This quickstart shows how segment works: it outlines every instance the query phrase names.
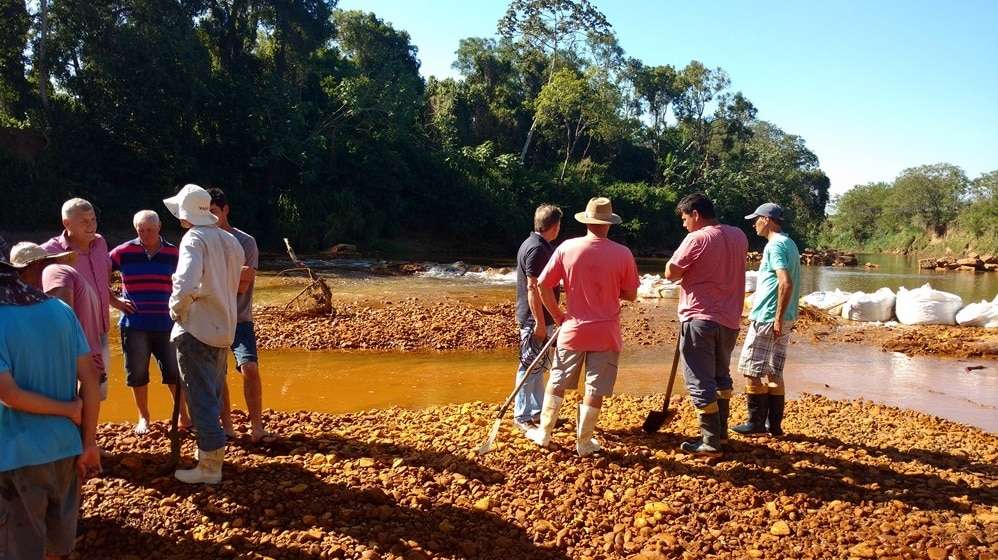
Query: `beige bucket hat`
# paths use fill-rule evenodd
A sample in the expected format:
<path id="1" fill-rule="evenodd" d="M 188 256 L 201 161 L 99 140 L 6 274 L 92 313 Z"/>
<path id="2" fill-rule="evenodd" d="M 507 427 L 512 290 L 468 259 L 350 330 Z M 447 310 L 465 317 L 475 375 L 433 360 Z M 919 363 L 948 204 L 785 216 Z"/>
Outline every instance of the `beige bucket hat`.
<path id="1" fill-rule="evenodd" d="M 37 261 L 48 259 L 55 261 L 73 255 L 72 251 L 63 252 L 55 254 L 51 254 L 39 245 L 31 242 L 18 242 L 11 249 L 9 263 L 12 268 L 22 269 Z"/>
<path id="2" fill-rule="evenodd" d="M 586 224 L 593 224 L 612 225 L 619 224 L 623 221 L 620 216 L 613 213 L 611 201 L 605 197 L 595 197 L 590 199 L 584 212 L 575 213 L 575 219 L 579 222 Z"/>
<path id="3" fill-rule="evenodd" d="M 175 196 L 163 200 L 164 204 L 173 216 L 181 220 L 185 220 L 196 226 L 214 225 L 218 222 L 217 217 L 210 213 L 211 196 L 206 190 L 196 184 L 186 184 Z"/>

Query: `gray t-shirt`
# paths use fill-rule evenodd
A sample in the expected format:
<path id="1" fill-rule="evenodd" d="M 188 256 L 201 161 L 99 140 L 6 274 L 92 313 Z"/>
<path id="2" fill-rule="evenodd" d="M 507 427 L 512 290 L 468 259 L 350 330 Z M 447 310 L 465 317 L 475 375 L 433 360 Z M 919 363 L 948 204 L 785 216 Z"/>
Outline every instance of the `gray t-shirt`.
<path id="1" fill-rule="evenodd" d="M 231 232 L 235 237 L 243 248 L 245 255 L 245 265 L 255 270 L 259 268 L 259 253 L 255 239 L 250 235 L 234 227 Z M 252 315 L 253 297 L 255 279 L 250 284 L 246 292 L 237 295 L 237 322 L 250 322 L 254 319 Z"/>

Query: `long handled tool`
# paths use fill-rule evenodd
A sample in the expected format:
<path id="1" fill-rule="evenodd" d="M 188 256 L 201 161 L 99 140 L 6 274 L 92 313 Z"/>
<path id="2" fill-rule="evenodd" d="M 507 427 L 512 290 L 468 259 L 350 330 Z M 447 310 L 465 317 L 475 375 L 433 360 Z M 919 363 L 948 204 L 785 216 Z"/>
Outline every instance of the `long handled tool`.
<path id="1" fill-rule="evenodd" d="M 678 332 L 677 334 L 674 355 L 666 394 L 663 405 L 662 410 L 654 410 L 650 411 L 642 426 L 642 430 L 647 433 L 655 433 L 668 421 L 674 416 L 674 411 L 669 411 L 669 406 L 672 393 L 680 355 L 680 338 Z"/>
<path id="2" fill-rule="evenodd" d="M 169 433 L 169 437 L 171 446 L 169 462 L 161 469 L 160 477 L 173 472 L 179 464 L 179 460 L 181 448 L 181 435 L 179 429 L 180 403 L 180 398 L 182 389 L 179 380 L 173 392 L 174 404 L 171 420 L 171 428 Z"/>
<path id="3" fill-rule="evenodd" d="M 478 448 L 477 452 L 479 456 L 483 455 L 491 451 L 493 447 L 502 423 L 502 419 L 511 404 L 527 379 L 533 375 L 538 374 L 534 370 L 538 363 L 546 354 L 551 345 L 557 338 L 560 327 L 553 331 L 546 342 L 526 370 L 526 373 L 500 408 L 497 414 L 488 436 L 484 443 Z"/>

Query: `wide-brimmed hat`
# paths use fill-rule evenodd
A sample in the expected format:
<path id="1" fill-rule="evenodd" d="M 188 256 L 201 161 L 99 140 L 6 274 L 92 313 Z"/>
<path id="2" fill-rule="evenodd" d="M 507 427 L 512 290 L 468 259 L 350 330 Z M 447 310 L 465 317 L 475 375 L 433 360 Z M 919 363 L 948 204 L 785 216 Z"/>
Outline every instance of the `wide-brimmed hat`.
<path id="1" fill-rule="evenodd" d="M 215 225 L 219 219 L 210 212 L 211 196 L 204 188 L 194 184 L 187 184 L 173 197 L 162 200 L 172 215 L 181 220 L 185 220 L 196 226 Z"/>
<path id="2" fill-rule="evenodd" d="M 612 225 L 619 224 L 623 221 L 620 216 L 613 213 L 611 201 L 605 197 L 595 197 L 590 199 L 584 212 L 575 213 L 575 219 L 580 222 L 586 224 L 593 224 Z"/>
<path id="3" fill-rule="evenodd" d="M 72 255 L 72 251 L 51 254 L 39 245 L 31 242 L 18 242 L 10 249 L 9 265 L 14 268 L 22 269 L 37 261 L 49 259 L 50 260 L 57 260 Z"/>

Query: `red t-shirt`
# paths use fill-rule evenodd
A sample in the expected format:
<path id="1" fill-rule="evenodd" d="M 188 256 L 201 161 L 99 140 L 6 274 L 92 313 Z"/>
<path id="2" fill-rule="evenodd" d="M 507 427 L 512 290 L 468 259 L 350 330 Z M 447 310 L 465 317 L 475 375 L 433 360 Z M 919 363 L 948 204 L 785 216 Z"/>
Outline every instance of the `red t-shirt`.
<path id="1" fill-rule="evenodd" d="M 704 227 L 687 235 L 669 261 L 684 270 L 681 282 L 681 290 L 678 312 L 681 322 L 695 319 L 712 321 L 732 329 L 739 329 L 745 293 L 745 268 L 747 248 L 747 238 L 741 229 L 724 224 Z"/>
<path id="2" fill-rule="evenodd" d="M 96 369 L 100 373 L 106 372 L 102 354 L 102 341 L 101 310 L 97 296 L 89 284 L 77 270 L 67 265 L 57 264 L 52 264 L 45 267 L 42 278 L 43 290 L 47 292 L 59 288 L 69 288 L 73 294 L 73 310 L 82 328 L 91 351 Z"/>
<path id="3" fill-rule="evenodd" d="M 566 316 L 557 341 L 558 347 L 576 351 L 620 351 L 622 347 L 619 320 L 620 307 L 619 302 L 622 289 L 635 290 L 640 286 L 636 264 L 630 249 L 611 240 L 587 235 L 565 241 L 555 251 L 538 279 L 541 286 L 552 288 L 564 282 L 567 309 Z"/>

